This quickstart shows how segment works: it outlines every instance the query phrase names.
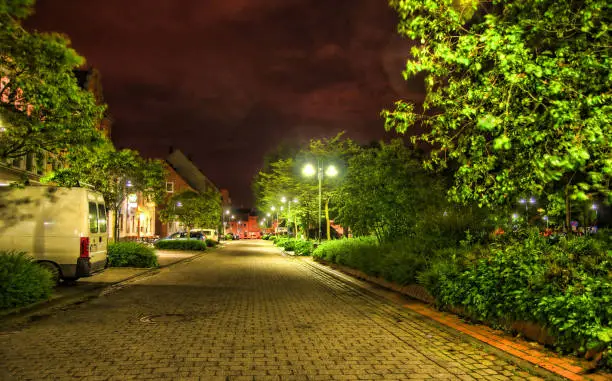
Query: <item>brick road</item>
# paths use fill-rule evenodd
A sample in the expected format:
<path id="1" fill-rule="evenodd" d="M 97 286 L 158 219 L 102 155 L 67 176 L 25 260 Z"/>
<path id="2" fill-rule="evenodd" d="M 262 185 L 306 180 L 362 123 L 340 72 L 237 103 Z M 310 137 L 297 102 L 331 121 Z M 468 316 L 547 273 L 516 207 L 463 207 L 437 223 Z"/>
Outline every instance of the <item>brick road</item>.
<path id="1" fill-rule="evenodd" d="M 117 380 L 140 379 L 167 380 L 277 380 L 433 379 L 536 380 L 540 379 L 495 356 L 401 307 L 340 280 L 295 258 L 283 256 L 266 241 L 239 241 L 189 262 L 171 267 L 122 289 L 31 323 L 17 331 L 0 333 L 0 376 L 10 380 Z"/>

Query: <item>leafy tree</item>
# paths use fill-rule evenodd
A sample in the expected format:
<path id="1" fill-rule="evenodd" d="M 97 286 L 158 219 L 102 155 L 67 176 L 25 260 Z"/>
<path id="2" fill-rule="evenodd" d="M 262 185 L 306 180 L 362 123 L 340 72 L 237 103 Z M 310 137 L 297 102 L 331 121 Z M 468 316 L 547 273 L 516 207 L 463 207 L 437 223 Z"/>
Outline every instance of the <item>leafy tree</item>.
<path id="1" fill-rule="evenodd" d="M 308 163 L 312 165 L 320 165 L 323 170 L 332 163 L 342 173 L 349 157 L 358 151 L 358 146 L 349 139 L 343 138 L 343 132 L 334 137 L 325 139 L 314 139 L 309 142 L 308 146 L 294 154 L 295 150 L 277 150 L 277 160 L 268 163 L 255 177 L 253 184 L 258 210 L 270 210 L 271 205 L 279 208 L 281 197 L 285 196 L 289 199 L 297 198 L 300 203 L 291 205 L 292 215 L 300 217 L 302 226 L 308 231 L 314 226 L 318 226 L 318 181 L 316 173 L 312 178 L 306 178 L 302 173 L 303 166 Z M 328 240 L 330 236 L 330 222 L 329 208 L 331 197 L 342 180 L 340 175 L 339 177 L 326 177 L 322 182 L 322 202 L 325 208 L 325 215 Z M 281 157 L 285 155 L 296 155 L 294 157 Z"/>
<path id="2" fill-rule="evenodd" d="M 314 221 L 313 216 L 304 210 L 305 207 L 312 198 L 313 194 L 311 189 L 307 186 L 303 186 L 300 181 L 299 169 L 295 159 L 291 157 L 286 158 L 279 156 L 278 160 L 270 162 L 265 165 L 265 169 L 260 170 L 254 179 L 252 187 L 255 194 L 257 208 L 261 211 L 270 211 L 272 207 L 279 208 L 283 205 L 280 198 L 285 197 L 289 200 L 297 199 L 299 203 L 291 205 L 291 216 L 288 215 L 288 209 L 281 211 L 279 215 L 282 219 L 284 213 L 288 220 L 293 219 L 297 231 L 298 222 L 296 217 L 299 217 L 301 224 L 307 231 L 309 225 Z"/>
<path id="3" fill-rule="evenodd" d="M 44 181 L 57 183 L 58 185 L 72 187 L 86 184 L 92 186 L 103 195 L 107 208 L 117 216 L 120 208 L 129 193 L 142 192 L 145 198 L 150 199 L 158 204 L 162 202 L 165 194 L 165 169 L 161 161 L 142 158 L 136 151 L 127 149 L 116 151 L 109 140 L 103 144 L 90 148 L 84 147 L 71 149 L 66 155 L 68 167 L 60 169 L 45 177 Z M 118 239 L 118 219 L 115 217 L 115 239 Z"/>
<path id="4" fill-rule="evenodd" d="M 84 63 L 84 59 L 73 50 L 68 39 L 55 33 L 27 32 L 19 23 L 32 12 L 34 0 L 20 0 L 14 1 L 0 0 L 0 110 L 0 160 L 18 157 L 43 149 L 53 152 L 59 152 L 71 146 L 96 143 L 101 137 L 101 133 L 95 128 L 105 107 L 96 105 L 94 96 L 78 86 L 73 70 Z"/>
<path id="5" fill-rule="evenodd" d="M 177 221 L 186 227 L 188 233 L 194 228 L 199 227 L 204 228 L 217 226 L 221 217 L 221 202 L 216 193 L 212 192 L 205 194 L 201 194 L 191 190 L 187 190 L 176 194 L 168 199 L 165 206 L 160 212 L 160 218 L 165 222 Z"/>
<path id="6" fill-rule="evenodd" d="M 399 33 L 421 43 L 414 47 L 403 74 L 408 79 L 424 73 L 427 92 L 422 113 L 416 113 L 414 105 L 399 101 L 393 111 L 383 111 L 386 128 L 403 132 L 416 123 L 426 130 L 412 139 L 428 143 L 433 147 L 425 166 L 440 168 L 455 160 L 459 164 L 449 194 L 453 200 L 464 202 L 474 201 L 482 205 L 513 203 L 519 196 L 540 194 L 546 187 L 560 188 L 566 201 L 566 221 L 569 222 L 570 199 L 584 200 L 599 194 L 611 200 L 610 179 L 612 172 L 612 138 L 609 48 L 610 3 L 604 0 L 582 1 L 517 1 L 497 0 L 490 2 L 442 0 L 438 1 L 390 0 L 390 4 L 399 14 Z"/>
<path id="7" fill-rule="evenodd" d="M 378 148 L 364 149 L 349 160 L 347 174 L 334 199 L 339 206 L 338 210 L 339 214 L 338 219 L 343 225 L 350 226 L 356 235 L 367 235 L 374 233 L 381 242 L 409 236 L 414 233 L 415 228 L 425 211 L 441 212 L 448 206 L 445 200 L 443 182 L 423 169 L 416 154 L 405 147 L 403 141 L 397 139 L 388 144 L 380 143 Z"/>
<path id="8" fill-rule="evenodd" d="M 301 152 L 301 161 L 305 162 L 310 160 L 319 167 L 322 172 L 325 172 L 329 166 L 333 166 L 337 169 L 338 175 L 334 176 L 327 176 L 323 174 L 323 180 L 321 184 L 321 201 L 324 207 L 324 211 L 327 240 L 331 239 L 330 232 L 330 203 L 332 199 L 337 193 L 338 189 L 344 178 L 348 161 L 351 157 L 359 152 L 359 146 L 349 139 L 344 137 L 344 131 L 331 138 L 319 139 L 311 139 L 308 149 Z M 311 191 L 318 191 L 317 176 L 316 174 L 311 182 L 302 177 L 302 183 L 310 185 Z"/>

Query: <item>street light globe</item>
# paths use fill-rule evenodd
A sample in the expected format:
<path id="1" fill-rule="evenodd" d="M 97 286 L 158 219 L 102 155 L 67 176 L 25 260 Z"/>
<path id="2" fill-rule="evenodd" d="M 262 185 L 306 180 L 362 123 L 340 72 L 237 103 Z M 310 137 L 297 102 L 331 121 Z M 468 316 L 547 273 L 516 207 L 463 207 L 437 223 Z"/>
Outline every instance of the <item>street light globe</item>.
<path id="1" fill-rule="evenodd" d="M 277 210 L 276 209 L 275 206 L 272 206 L 271 209 L 273 211 Z"/>
<path id="2" fill-rule="evenodd" d="M 598 205 L 596 204 L 592 204 L 591 208 L 592 210 L 596 210 L 598 209 Z"/>
<path id="3" fill-rule="evenodd" d="M 326 173 L 326 175 L 329 177 L 333 177 L 337 175 L 338 173 L 338 172 L 335 166 L 331 165 L 327 168 Z"/>
<path id="4" fill-rule="evenodd" d="M 228 215 L 230 214 L 230 211 L 228 210 L 226 210 L 225 214 Z"/>
<path id="5" fill-rule="evenodd" d="M 293 201 L 293 203 L 298 203 L 298 202 L 297 198 L 294 198 Z"/>
<path id="6" fill-rule="evenodd" d="M 285 203 L 287 201 L 286 197 L 283 196 L 281 199 L 281 202 Z"/>
<path id="7" fill-rule="evenodd" d="M 272 215 L 269 213 L 267 213 L 267 217 L 270 217 Z"/>
<path id="8" fill-rule="evenodd" d="M 308 177 L 315 175 L 316 171 L 314 166 L 311 164 L 306 164 L 303 168 L 302 173 L 306 176 L 310 176 Z"/>

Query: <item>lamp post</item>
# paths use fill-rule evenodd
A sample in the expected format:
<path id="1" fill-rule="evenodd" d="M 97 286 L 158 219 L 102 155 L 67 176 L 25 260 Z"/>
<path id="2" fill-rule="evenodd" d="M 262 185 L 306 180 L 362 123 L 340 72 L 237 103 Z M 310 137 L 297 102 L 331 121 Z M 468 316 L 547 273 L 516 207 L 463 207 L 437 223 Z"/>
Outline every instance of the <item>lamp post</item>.
<path id="1" fill-rule="evenodd" d="M 281 199 L 281 202 L 286 203 L 288 204 L 287 223 L 287 228 L 289 227 L 291 216 L 291 202 L 296 203 L 299 201 L 295 198 L 292 200 L 287 200 L 287 198 L 283 196 Z M 295 228 L 295 232 L 297 233 L 297 228 Z M 295 221 L 296 221 L 295 217 L 294 220 Z"/>
<path id="2" fill-rule="evenodd" d="M 275 233 L 277 233 L 278 229 L 278 211 L 277 211 L 275 206 L 273 206 L 271 207 L 272 215 L 274 215 L 275 210 L 276 212 L 276 224 Z"/>
<path id="3" fill-rule="evenodd" d="M 305 176 L 310 177 L 317 174 L 318 182 L 318 204 L 319 202 L 318 211 L 318 228 L 317 239 L 320 244 L 321 238 L 321 218 L 322 196 L 322 189 L 323 171 L 321 161 L 320 159 L 317 159 L 317 169 L 311 164 L 306 164 L 302 171 Z M 333 165 L 329 165 L 324 174 L 329 177 L 335 177 L 338 173 L 337 169 Z"/>
<path id="4" fill-rule="evenodd" d="M 226 228 L 225 215 L 229 215 L 230 211 L 228 210 L 230 209 L 226 210 L 224 214 L 222 212 L 222 216 L 223 232 L 224 237 L 226 233 Z"/>

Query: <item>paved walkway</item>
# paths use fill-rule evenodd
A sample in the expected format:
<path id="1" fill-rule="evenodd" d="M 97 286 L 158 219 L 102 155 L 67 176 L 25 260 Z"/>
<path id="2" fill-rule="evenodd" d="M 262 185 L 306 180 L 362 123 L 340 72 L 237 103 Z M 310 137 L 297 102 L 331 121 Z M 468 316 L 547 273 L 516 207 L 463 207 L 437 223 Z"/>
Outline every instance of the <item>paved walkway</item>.
<path id="1" fill-rule="evenodd" d="M 139 379 L 170 380 L 241 380 L 430 379 L 539 380 L 509 362 L 485 351 L 412 312 L 343 281 L 296 258 L 282 256 L 267 241 L 238 241 L 217 252 L 212 252 L 188 262 L 162 269 L 155 275 L 86 303 L 59 312 L 31 324 L 19 331 L 0 333 L 0 378 L 20 380 L 116 380 Z"/>

